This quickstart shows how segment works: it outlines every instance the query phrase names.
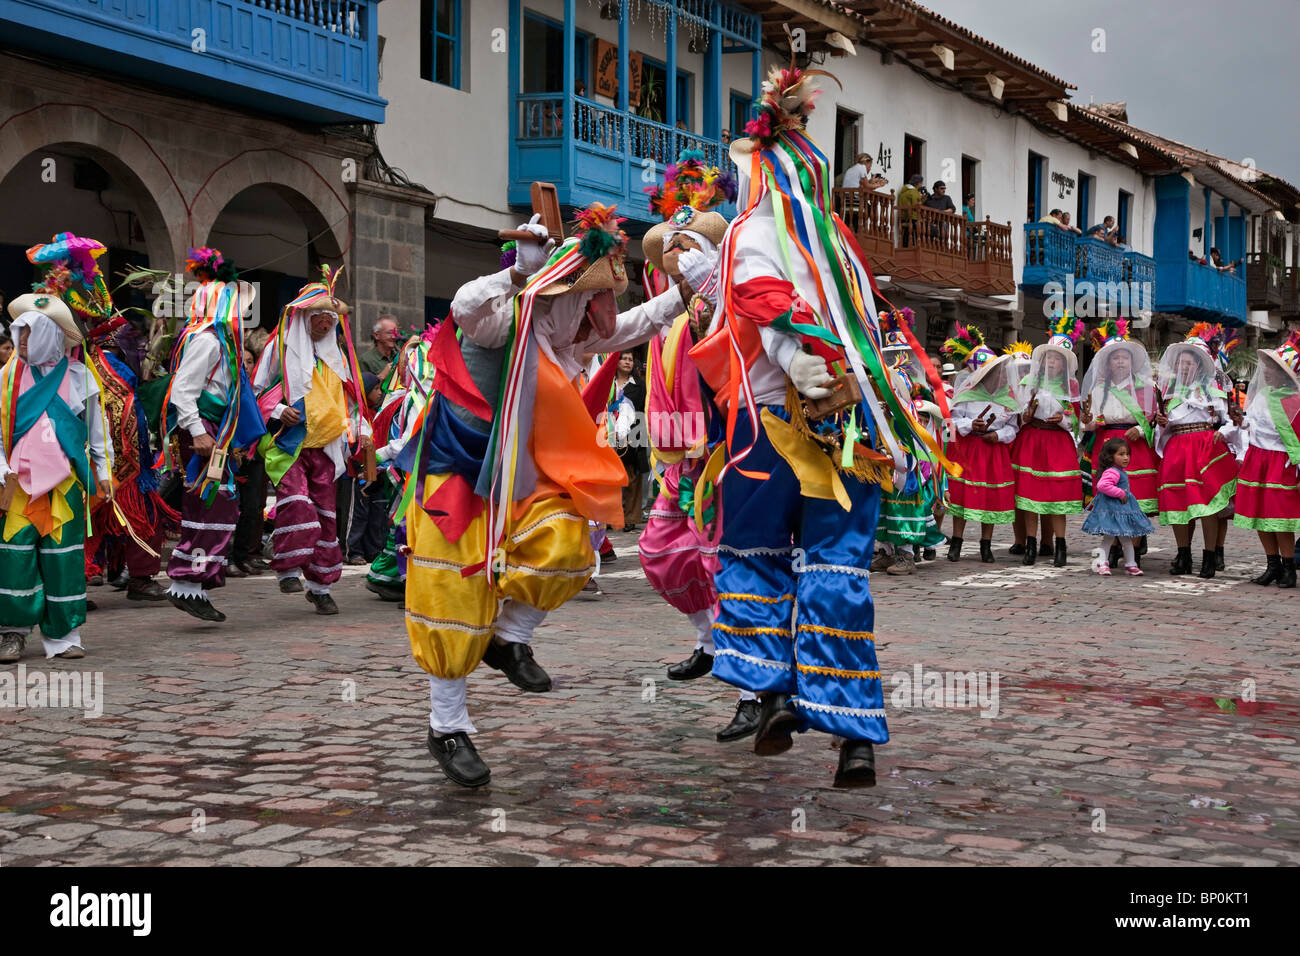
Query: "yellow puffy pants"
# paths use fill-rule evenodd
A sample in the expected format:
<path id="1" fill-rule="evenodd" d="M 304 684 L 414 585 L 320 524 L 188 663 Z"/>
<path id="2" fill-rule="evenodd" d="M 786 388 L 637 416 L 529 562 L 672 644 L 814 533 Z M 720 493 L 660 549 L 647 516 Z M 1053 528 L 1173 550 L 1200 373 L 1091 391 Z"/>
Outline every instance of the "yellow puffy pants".
<path id="1" fill-rule="evenodd" d="M 467 578 L 460 572 L 483 561 L 486 544 L 486 511 L 473 520 L 458 541 L 451 543 L 417 502 L 407 513 L 407 537 L 412 552 L 408 561 L 406 591 L 406 626 L 414 658 L 425 671 L 444 680 L 466 677 L 477 667 L 492 636 L 500 598 L 510 598 L 546 612 L 558 608 L 580 591 L 596 568 L 586 519 L 573 508 L 573 502 L 564 496 L 536 500 L 512 521 L 504 545 L 506 570 L 498 578 L 498 589 L 495 593 L 481 569 Z M 421 500 L 425 500 L 450 476 L 428 475 Z"/>

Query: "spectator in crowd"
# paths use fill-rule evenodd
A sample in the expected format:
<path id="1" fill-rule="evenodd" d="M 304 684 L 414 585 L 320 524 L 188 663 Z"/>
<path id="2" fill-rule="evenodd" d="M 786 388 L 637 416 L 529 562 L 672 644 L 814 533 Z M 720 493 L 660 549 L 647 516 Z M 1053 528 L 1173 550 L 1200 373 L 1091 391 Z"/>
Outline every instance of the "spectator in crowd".
<path id="1" fill-rule="evenodd" d="M 1061 211 L 1058 216 L 1059 220 L 1059 225 L 1067 231 L 1082 235 L 1082 229 L 1071 224 L 1071 216 L 1069 212 Z"/>
<path id="2" fill-rule="evenodd" d="M 925 181 L 923 175 L 914 173 L 900 192 L 897 201 L 899 223 L 901 228 L 903 245 L 910 245 L 913 241 L 912 236 L 915 224 L 919 216 L 917 208 L 926 200 L 919 186 Z"/>
<path id="3" fill-rule="evenodd" d="M 965 196 L 963 205 L 962 212 L 968 222 L 975 222 L 975 206 L 976 198 L 974 193 L 970 193 Z"/>
<path id="4" fill-rule="evenodd" d="M 1037 220 L 1041 223 L 1049 223 L 1055 225 L 1060 228 L 1065 228 L 1061 220 L 1061 210 L 1057 208 L 1053 208 L 1044 216 Z"/>
<path id="5" fill-rule="evenodd" d="M 13 340 L 7 331 L 0 334 L 0 367 L 3 367 L 8 362 L 14 351 Z"/>
<path id="6" fill-rule="evenodd" d="M 644 411 L 646 398 L 645 387 L 635 376 L 635 358 L 631 351 L 621 353 L 609 403 L 608 426 L 611 446 L 616 450 L 627 472 L 628 484 L 623 490 L 624 531 L 636 530 L 642 520 L 643 504 L 643 477 L 649 470 L 649 463 L 646 436 L 643 428 L 637 428 L 637 417 Z"/>
<path id="7" fill-rule="evenodd" d="M 390 315 L 380 316 L 372 330 L 373 345 L 358 358 L 362 372 L 368 372 L 376 376 L 381 381 L 387 376 L 398 353 L 398 327 L 396 319 Z"/>
<path id="8" fill-rule="evenodd" d="M 1217 247 L 1212 247 L 1210 251 L 1210 260 L 1208 264 L 1220 272 L 1234 273 L 1238 262 L 1227 263 L 1223 261 L 1220 251 Z"/>
<path id="9" fill-rule="evenodd" d="M 873 160 L 869 153 L 861 152 L 856 157 L 854 165 L 850 166 L 843 175 L 842 188 L 851 189 L 865 188 L 874 190 L 879 189 L 887 185 L 887 181 L 884 177 L 877 175 L 872 175 L 870 171 L 873 164 Z"/>
<path id="10" fill-rule="evenodd" d="M 1132 251 L 1132 247 L 1128 242 L 1125 236 L 1115 233 L 1112 242 L 1121 252 L 1127 252 Z"/>

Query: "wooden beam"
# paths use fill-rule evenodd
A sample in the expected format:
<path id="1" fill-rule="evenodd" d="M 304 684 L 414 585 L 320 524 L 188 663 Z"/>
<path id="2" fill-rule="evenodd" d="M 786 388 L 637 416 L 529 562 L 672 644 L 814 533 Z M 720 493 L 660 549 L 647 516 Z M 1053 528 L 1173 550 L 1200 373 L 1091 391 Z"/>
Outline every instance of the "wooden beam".
<path id="1" fill-rule="evenodd" d="M 834 11 L 812 0 L 779 0 L 779 5 L 794 13 L 817 23 L 829 30 L 841 33 L 851 39 L 859 39 L 865 32 L 864 24 L 858 18 Z"/>

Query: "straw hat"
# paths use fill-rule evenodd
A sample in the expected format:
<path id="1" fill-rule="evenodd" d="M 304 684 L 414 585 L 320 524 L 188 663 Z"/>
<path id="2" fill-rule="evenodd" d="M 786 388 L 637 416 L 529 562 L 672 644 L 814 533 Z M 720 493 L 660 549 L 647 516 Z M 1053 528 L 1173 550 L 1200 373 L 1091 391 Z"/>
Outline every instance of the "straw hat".
<path id="1" fill-rule="evenodd" d="M 47 292 L 34 292 L 22 295 L 11 301 L 7 308 L 12 319 L 16 319 L 25 312 L 33 311 L 43 313 L 53 320 L 64 332 L 66 347 L 82 344 L 83 339 L 82 334 L 78 328 L 68 305 L 58 296 Z"/>
<path id="2" fill-rule="evenodd" d="M 728 222 L 721 214 L 711 211 L 701 211 L 689 206 L 682 206 L 675 211 L 670 219 L 651 227 L 642 239 L 643 253 L 658 269 L 663 270 L 664 239 L 674 233 L 686 231 L 698 233 L 706 238 L 716 246 L 720 245 L 728 227 Z"/>

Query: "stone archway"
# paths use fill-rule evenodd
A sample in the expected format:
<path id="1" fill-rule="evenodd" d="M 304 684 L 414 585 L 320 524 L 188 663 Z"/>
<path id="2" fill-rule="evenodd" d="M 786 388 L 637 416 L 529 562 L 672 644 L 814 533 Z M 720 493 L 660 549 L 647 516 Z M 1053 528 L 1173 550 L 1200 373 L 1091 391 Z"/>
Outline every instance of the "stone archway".
<path id="1" fill-rule="evenodd" d="M 95 161 L 132 195 L 151 264 L 158 268 L 171 268 L 176 261 L 178 249 L 183 255 L 188 210 L 181 191 L 166 164 L 137 131 L 90 106 L 66 104 L 47 104 L 10 117 L 0 131 L 0 186 L 28 158 L 44 150 Z M 33 242 L 49 237 L 32 236 Z"/>

